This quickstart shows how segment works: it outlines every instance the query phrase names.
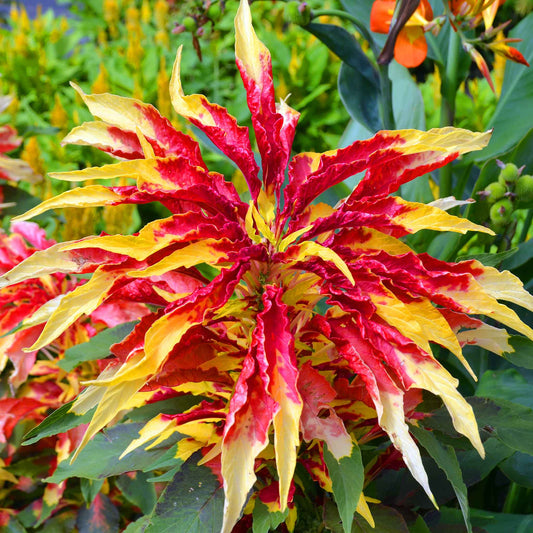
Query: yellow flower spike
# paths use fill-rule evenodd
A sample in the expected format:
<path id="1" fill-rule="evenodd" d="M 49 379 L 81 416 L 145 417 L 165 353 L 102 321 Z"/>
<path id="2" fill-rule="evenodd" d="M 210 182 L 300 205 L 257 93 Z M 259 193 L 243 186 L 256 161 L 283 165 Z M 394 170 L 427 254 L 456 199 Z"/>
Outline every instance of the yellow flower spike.
<path id="1" fill-rule="evenodd" d="M 147 24 L 151 21 L 152 17 L 152 12 L 150 2 L 149 0 L 143 0 L 141 7 L 141 19 L 143 23 Z"/>
<path id="2" fill-rule="evenodd" d="M 37 175 L 44 176 L 45 174 L 44 162 L 41 156 L 41 152 L 39 144 L 36 137 L 31 137 L 25 144 L 24 148 L 21 154 L 21 159 L 27 162 Z"/>
<path id="3" fill-rule="evenodd" d="M 118 28 L 118 24 L 120 16 L 120 9 L 117 0 L 103 0 L 103 7 L 104 19 L 109 29 L 110 33 L 113 38 L 117 38 L 119 34 Z"/>
<path id="4" fill-rule="evenodd" d="M 165 0 L 157 0 L 154 6 L 154 18 L 156 26 L 159 30 L 165 30 L 166 32 L 168 20 L 169 6 L 168 2 Z"/>
<path id="5" fill-rule="evenodd" d="M 91 92 L 94 94 L 99 94 L 106 93 L 110 91 L 109 79 L 109 75 L 104 63 L 102 62 L 99 68 L 99 73 L 97 77 L 93 83 L 91 87 Z"/>
<path id="6" fill-rule="evenodd" d="M 160 113 L 165 117 L 170 118 L 172 113 L 172 105 L 170 100 L 169 85 L 170 78 L 167 72 L 165 56 L 161 55 L 160 64 L 157 79 L 157 102 Z"/>
<path id="7" fill-rule="evenodd" d="M 54 106 L 51 111 L 50 117 L 50 121 L 51 125 L 61 130 L 65 130 L 68 125 L 68 115 L 65 109 L 62 104 L 61 100 L 57 92 L 54 97 Z"/>

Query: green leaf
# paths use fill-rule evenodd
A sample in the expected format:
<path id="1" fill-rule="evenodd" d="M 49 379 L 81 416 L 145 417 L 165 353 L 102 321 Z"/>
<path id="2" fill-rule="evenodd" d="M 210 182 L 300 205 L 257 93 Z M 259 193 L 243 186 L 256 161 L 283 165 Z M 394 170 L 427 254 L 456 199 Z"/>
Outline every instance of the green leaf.
<path id="1" fill-rule="evenodd" d="M 379 117 L 378 100 L 381 89 L 378 72 L 372 63 L 363 51 L 359 43 L 354 36 L 341 27 L 336 25 L 311 23 L 304 28 L 319 39 L 343 61 L 339 75 L 339 90 L 342 101 L 351 116 L 373 131 L 381 130 L 381 121 Z"/>
<path id="2" fill-rule="evenodd" d="M 502 264 L 502 269 L 513 270 L 524 265 L 533 259 L 533 238 L 525 242 L 520 243 L 514 254 L 510 257 L 505 259 Z"/>
<path id="3" fill-rule="evenodd" d="M 408 526 L 409 528 L 409 533 L 431 533 L 423 518 L 419 515 L 416 520 L 413 524 Z"/>
<path id="4" fill-rule="evenodd" d="M 133 473 L 123 474 L 116 479 L 116 484 L 126 499 L 135 506 L 139 507 L 144 514 L 148 514 L 152 512 L 157 500 L 155 489 L 153 484 L 148 481 L 149 474 L 138 471 Z"/>
<path id="5" fill-rule="evenodd" d="M 24 213 L 39 204 L 41 201 L 40 199 L 31 195 L 22 189 L 2 183 L 3 198 L 2 203 L 12 203 L 16 204 L 10 207 L 2 208 L 1 213 L 1 217 L 13 217 Z M 35 220 L 43 219 L 42 215 L 41 217 L 35 217 Z"/>
<path id="6" fill-rule="evenodd" d="M 96 408 L 92 409 L 83 415 L 78 415 L 69 411 L 74 401 L 74 400 L 59 408 L 51 414 L 37 426 L 25 435 L 22 445 L 31 445 L 43 438 L 67 431 L 82 424 L 90 421 Z"/>
<path id="7" fill-rule="evenodd" d="M 533 409 L 504 399 L 493 399 L 473 397 L 467 399 L 472 406 L 479 426 L 487 431 L 512 449 L 528 454 L 533 455 Z"/>
<path id="8" fill-rule="evenodd" d="M 5 525 L 0 527 L 0 533 L 26 533 L 27 531 L 25 527 L 14 517 L 10 515 L 9 522 Z"/>
<path id="9" fill-rule="evenodd" d="M 445 473 L 453 488 L 456 495 L 463 514 L 465 524 L 468 532 L 472 532 L 470 521 L 467 493 L 467 488 L 463 480 L 459 464 L 453 447 L 442 445 L 437 439 L 434 433 L 423 428 L 412 425 L 410 429 L 412 433 L 419 442 L 427 451 L 440 468 Z"/>
<path id="10" fill-rule="evenodd" d="M 374 133 L 383 128 L 382 122 L 379 115 L 378 100 L 378 93 L 374 91 L 370 82 L 357 71 L 352 68 L 345 63 L 342 63 L 339 74 L 338 83 L 339 94 L 344 105 L 351 117 L 359 122 Z"/>
<path id="11" fill-rule="evenodd" d="M 87 342 L 80 344 L 74 346 L 65 351 L 64 359 L 60 360 L 58 364 L 63 369 L 68 372 L 74 369 L 75 367 L 84 362 L 104 358 L 110 355 L 110 346 L 123 340 L 134 328 L 138 321 L 131 321 L 102 331 L 93 337 Z"/>
<path id="12" fill-rule="evenodd" d="M 503 399 L 518 403 L 533 409 L 533 384 L 529 383 L 516 369 L 506 369 L 508 370 L 486 371 L 480 378 L 475 395 L 479 397 L 485 397 L 493 399 Z"/>
<path id="13" fill-rule="evenodd" d="M 364 518 L 359 515 L 355 516 L 351 533 L 409 533 L 409 530 L 405 521 L 401 514 L 393 508 L 382 505 L 369 504 L 370 510 L 375 522 L 375 528 L 372 528 Z"/>
<path id="14" fill-rule="evenodd" d="M 514 335 L 510 337 L 509 342 L 514 349 L 514 352 L 503 353 L 503 356 L 513 364 L 528 369 L 533 369 L 533 342 L 531 339 L 518 335 Z"/>
<path id="15" fill-rule="evenodd" d="M 500 513 L 489 511 L 475 509 L 471 509 L 472 521 L 473 526 L 489 533 L 529 533 L 533 527 L 533 514 L 525 515 Z M 443 529 L 449 525 L 459 524 L 462 520 L 460 511 L 456 509 L 442 507 L 440 511 L 440 518 L 438 526 L 442 526 L 437 531 L 452 531 L 452 528 Z"/>
<path id="16" fill-rule="evenodd" d="M 326 444 L 324 446 L 324 457 L 332 483 L 333 494 L 341 517 L 345 533 L 350 533 L 351 526 L 363 487 L 364 477 L 364 469 L 361 456 L 361 452 L 357 444 L 353 443 L 351 455 L 343 457 L 338 461 L 329 450 Z"/>
<path id="17" fill-rule="evenodd" d="M 473 254 L 461 256 L 457 256 L 457 261 L 465 261 L 474 259 L 480 262 L 486 266 L 497 267 L 505 260 L 510 258 L 515 255 L 519 248 L 514 248 L 512 249 L 498 253 L 487 253 Z"/>
<path id="18" fill-rule="evenodd" d="M 150 516 L 143 516 L 134 522 L 130 523 L 123 533 L 145 533 L 146 529 L 150 524 Z"/>
<path id="19" fill-rule="evenodd" d="M 141 423 L 127 423 L 117 425 L 96 435 L 82 450 L 76 460 L 71 465 L 70 457 L 60 463 L 52 476 L 48 477 L 45 481 L 49 483 L 58 483 L 68 478 L 77 477 L 92 479 L 99 479 L 132 471 L 149 469 L 151 465 L 163 455 L 168 447 L 183 436 L 176 434 L 162 443 L 148 450 L 138 448 L 119 460 L 120 456 L 130 443 L 139 436 L 139 430 L 145 425 Z"/>
<path id="20" fill-rule="evenodd" d="M 267 506 L 263 502 L 258 499 L 256 499 L 253 511 L 253 522 L 252 533 L 267 533 L 270 531 L 276 531 L 279 525 L 283 523 L 288 515 L 288 509 L 284 512 L 270 512 Z"/>
<path id="21" fill-rule="evenodd" d="M 100 491 L 104 481 L 104 479 L 97 480 L 81 478 L 80 483 L 81 492 L 85 501 L 88 506 L 90 506 Z"/>
<path id="22" fill-rule="evenodd" d="M 108 497 L 100 493 L 95 498 L 89 507 L 83 507 L 79 510 L 76 522 L 79 533 L 118 533 L 119 529 L 119 512 Z"/>
<path id="23" fill-rule="evenodd" d="M 469 487 L 479 482 L 484 479 L 499 465 L 506 459 L 514 453 L 514 450 L 509 447 L 496 438 L 488 438 L 484 443 L 486 458 L 481 458 L 476 450 L 457 451 L 457 456 L 465 483 Z"/>
<path id="24" fill-rule="evenodd" d="M 533 456 L 519 452 L 515 452 L 514 454 L 499 465 L 500 470 L 512 481 L 524 487 L 533 489 Z"/>
<path id="25" fill-rule="evenodd" d="M 366 79 L 369 85 L 376 92 L 380 92 L 380 87 L 379 74 L 374 66 L 362 49 L 360 44 L 353 35 L 340 26 L 328 24 L 311 23 L 304 28 L 319 39 L 346 64 L 359 73 L 362 77 Z M 368 95 L 360 95 L 364 98 Z"/>
<path id="26" fill-rule="evenodd" d="M 531 127 L 533 120 L 533 69 L 525 67 L 524 65 L 508 61 L 505 68 L 504 81 L 500 98 L 495 111 L 488 126 L 495 129 L 489 146 L 480 152 L 475 153 L 474 157 L 478 160 L 491 158 L 506 151 L 518 142 L 527 132 Z M 531 13 L 509 32 L 509 37 L 523 40 L 515 45 L 529 63 L 533 63 L 533 41 L 530 37 L 533 23 L 533 13 Z"/>
<path id="27" fill-rule="evenodd" d="M 389 66 L 389 77 L 392 83 L 392 93 L 394 116 L 397 129 L 414 129 L 425 130 L 426 126 L 423 97 L 418 85 L 407 68 L 404 67 L 394 60 Z"/>
<path id="28" fill-rule="evenodd" d="M 162 494 L 150 519 L 150 525 L 145 529 L 145 533 L 173 533 L 177 532 L 198 533 L 219 533 L 222 523 L 224 500 L 224 491 L 217 478 L 208 467 L 195 465 L 195 463 L 200 457 L 196 453 L 180 470 Z"/>

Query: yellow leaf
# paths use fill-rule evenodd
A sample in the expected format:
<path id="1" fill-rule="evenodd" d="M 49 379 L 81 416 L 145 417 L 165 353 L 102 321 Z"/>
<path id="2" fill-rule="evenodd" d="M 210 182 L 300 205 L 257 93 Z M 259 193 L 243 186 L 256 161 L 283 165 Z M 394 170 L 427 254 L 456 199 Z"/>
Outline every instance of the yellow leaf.
<path id="1" fill-rule="evenodd" d="M 298 254 L 295 260 L 297 262 L 302 261 L 311 256 L 317 256 L 324 260 L 333 262 L 338 269 L 345 275 L 350 282 L 354 285 L 355 281 L 347 265 L 339 255 L 331 249 L 323 246 L 313 241 L 306 241 L 299 244 L 299 249 Z"/>
<path id="2" fill-rule="evenodd" d="M 419 482 L 436 508 L 438 507 L 430 489 L 427 474 L 424 468 L 419 450 L 410 434 L 405 419 L 403 399 L 403 393 L 398 390 L 396 394 L 382 390 L 379 391 L 381 405 L 377 404 L 376 409 L 380 426 L 386 431 L 393 444 L 400 452 L 406 465 L 415 479 Z"/>
<path id="3" fill-rule="evenodd" d="M 278 251 L 283 252 L 298 238 L 305 233 L 310 230 L 314 226 L 310 225 L 305 227 L 291 233 L 285 236 L 281 241 L 278 246 Z"/>
<path id="4" fill-rule="evenodd" d="M 72 189 L 63 193 L 44 201 L 35 207 L 23 214 L 13 218 L 13 220 L 27 220 L 51 209 L 74 207 L 82 208 L 83 207 L 92 207 L 112 204 L 122 199 L 120 195 L 105 187 L 100 185 L 91 185 L 86 187 Z"/>
<path id="5" fill-rule="evenodd" d="M 423 151 L 456 152 L 460 154 L 482 149 L 487 145 L 492 134 L 492 131 L 482 132 L 474 132 L 460 128 L 448 127 L 432 129 L 428 131 L 410 130 L 398 130 L 387 132 L 394 137 L 399 137 L 400 143 L 393 148 L 404 154 L 415 154 Z"/>
<path id="6" fill-rule="evenodd" d="M 480 439 L 477 423 L 472 408 L 461 395 L 457 390 L 458 382 L 455 378 L 436 361 L 427 358 L 423 359 L 419 358 L 415 361 L 407 356 L 404 357 L 405 369 L 415 382 L 415 387 L 427 390 L 441 397 L 452 418 L 453 425 L 458 432 L 468 438 L 481 457 L 484 457 L 484 449 Z"/>
<path id="7" fill-rule="evenodd" d="M 62 333 L 80 317 L 84 314 L 89 314 L 97 308 L 107 296 L 108 291 L 119 276 L 126 272 L 123 270 L 115 270 L 111 272 L 98 268 L 88 282 L 78 287 L 64 296 L 59 305 L 52 313 L 41 334 L 32 347 L 27 349 L 27 351 L 32 351 L 40 349 L 50 343 Z"/>
<path id="8" fill-rule="evenodd" d="M 183 267 L 189 268 L 202 263 L 215 264 L 227 257 L 226 253 L 222 250 L 218 250 L 212 246 L 230 241 L 224 238 L 222 239 L 207 239 L 190 244 L 166 256 L 160 261 L 143 270 L 132 271 L 128 272 L 128 276 L 135 278 L 148 277 L 162 274 Z"/>
<path id="9" fill-rule="evenodd" d="M 450 231 L 464 234 L 468 231 L 476 231 L 495 235 L 489 228 L 475 224 L 466 219 L 451 215 L 439 208 L 424 204 L 413 202 L 408 202 L 400 198 L 395 198 L 397 204 L 405 206 L 410 209 L 392 218 L 393 222 L 402 226 L 412 234 L 423 229 L 430 229 L 438 231 Z"/>
<path id="10" fill-rule="evenodd" d="M 58 272 L 63 273 L 77 272 L 80 268 L 80 264 L 71 258 L 71 254 L 60 249 L 67 243 L 58 243 L 44 250 L 39 250 L 14 267 L 0 278 L 0 289 L 7 286 L 27 280 Z"/>

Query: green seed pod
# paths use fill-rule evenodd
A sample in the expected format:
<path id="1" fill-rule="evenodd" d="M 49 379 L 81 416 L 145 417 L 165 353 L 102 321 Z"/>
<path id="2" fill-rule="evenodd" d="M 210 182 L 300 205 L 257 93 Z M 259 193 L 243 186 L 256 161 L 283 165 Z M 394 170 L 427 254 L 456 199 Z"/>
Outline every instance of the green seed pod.
<path id="1" fill-rule="evenodd" d="M 498 180 L 502 185 L 506 186 L 514 184 L 517 180 L 519 176 L 519 171 L 516 165 L 512 163 L 508 163 L 501 171 Z"/>
<path id="2" fill-rule="evenodd" d="M 192 17 L 188 16 L 184 18 L 182 23 L 186 30 L 190 32 L 195 32 L 197 28 L 197 24 L 196 20 Z"/>
<path id="3" fill-rule="evenodd" d="M 510 222 L 513 209 L 512 201 L 507 198 L 504 198 L 499 200 L 491 207 L 490 212 L 490 219 L 496 226 L 505 225 Z"/>
<path id="4" fill-rule="evenodd" d="M 298 25 L 304 26 L 308 24 L 311 19 L 311 15 L 310 10 L 307 4 L 296 1 L 291 1 L 286 4 L 285 9 L 285 14 L 287 19 L 291 22 Z"/>
<path id="5" fill-rule="evenodd" d="M 207 11 L 207 15 L 212 21 L 216 22 L 220 20 L 222 14 L 222 10 L 219 2 L 215 2 L 210 5 Z"/>
<path id="6" fill-rule="evenodd" d="M 507 192 L 507 188 L 499 182 L 494 182 L 490 184 L 485 188 L 485 193 L 487 193 L 486 198 L 490 206 L 498 200 L 504 197 L 505 193 Z"/>
<path id="7" fill-rule="evenodd" d="M 533 176 L 529 175 L 524 175 L 519 177 L 515 185 L 515 192 L 518 201 L 525 202 L 529 202 L 533 201 Z"/>

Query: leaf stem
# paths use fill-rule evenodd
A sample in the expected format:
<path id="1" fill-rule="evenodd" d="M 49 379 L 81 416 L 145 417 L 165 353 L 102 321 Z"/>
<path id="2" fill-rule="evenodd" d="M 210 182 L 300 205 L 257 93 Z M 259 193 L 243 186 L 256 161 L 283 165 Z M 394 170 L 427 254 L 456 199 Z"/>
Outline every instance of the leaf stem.
<path id="1" fill-rule="evenodd" d="M 533 209 L 529 209 L 521 231 L 519 239 L 519 243 L 525 242 L 526 241 L 529 230 L 533 221 Z"/>

